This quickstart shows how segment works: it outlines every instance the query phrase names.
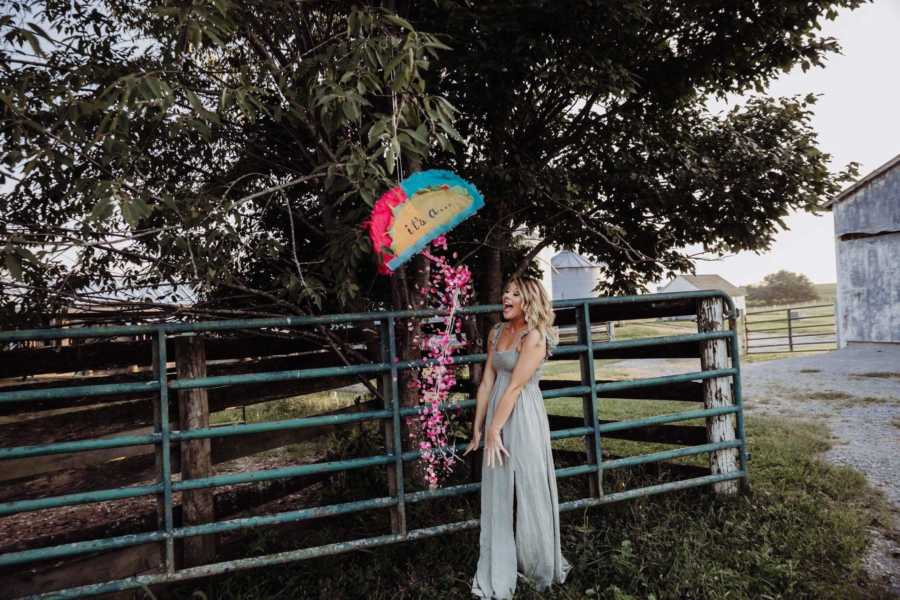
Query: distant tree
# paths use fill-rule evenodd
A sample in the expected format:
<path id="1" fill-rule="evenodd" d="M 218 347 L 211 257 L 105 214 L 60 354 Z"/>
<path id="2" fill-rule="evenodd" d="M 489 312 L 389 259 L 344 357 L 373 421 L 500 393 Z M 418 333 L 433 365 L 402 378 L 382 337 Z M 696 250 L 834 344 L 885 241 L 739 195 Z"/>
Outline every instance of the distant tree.
<path id="1" fill-rule="evenodd" d="M 747 300 L 753 304 L 781 304 L 810 301 L 818 299 L 818 294 L 814 285 L 805 275 L 784 270 L 765 276 L 761 284 L 756 286 L 752 285 L 747 286 Z"/>

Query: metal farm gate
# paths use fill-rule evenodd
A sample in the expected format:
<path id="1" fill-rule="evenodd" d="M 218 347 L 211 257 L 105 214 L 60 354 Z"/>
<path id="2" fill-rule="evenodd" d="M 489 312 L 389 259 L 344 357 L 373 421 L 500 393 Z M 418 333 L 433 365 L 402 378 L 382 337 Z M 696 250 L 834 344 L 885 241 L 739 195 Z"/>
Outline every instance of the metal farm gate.
<path id="1" fill-rule="evenodd" d="M 746 354 L 766 354 L 773 353 L 829 351 L 836 349 L 837 345 L 834 304 L 820 304 L 751 311 L 746 313 L 744 319 L 744 339 Z"/>
<path id="2" fill-rule="evenodd" d="M 146 394 L 153 398 L 154 429 L 143 435 L 118 435 L 0 448 L 0 470 L 5 461 L 147 445 L 155 449 L 157 471 L 154 483 L 0 502 L 0 520 L 15 514 L 145 496 L 157 497 L 159 524 L 152 530 L 0 553 L 0 576 L 41 563 L 155 543 L 163 564 L 155 571 L 107 580 L 99 576 L 85 584 L 33 590 L 24 595 L 42 598 L 71 598 L 144 587 L 429 537 L 479 527 L 477 518 L 417 528 L 407 520 L 407 505 L 480 491 L 478 482 L 428 490 L 404 490 L 404 472 L 420 455 L 419 450 L 401 451 L 401 418 L 417 414 L 419 407 L 399 405 L 399 371 L 425 365 L 427 361 L 403 361 L 398 359 L 394 332 L 405 319 L 434 317 L 435 311 L 390 312 L 128 326 L 112 326 L 0 332 L 0 349 L 32 340 L 91 339 L 127 336 L 153 345 L 153 376 L 137 381 L 72 386 L 59 384 L 0 387 L 0 408 L 14 406 L 25 412 L 37 402 L 46 407 L 65 399 Z M 544 398 L 574 397 L 582 399 L 583 417 L 551 417 L 551 439 L 584 438 L 583 464 L 557 469 L 557 478 L 586 477 L 586 496 L 559 504 L 562 512 L 713 483 L 718 492 L 733 493 L 747 485 L 747 453 L 744 435 L 738 341 L 732 299 L 715 290 L 622 297 L 554 301 L 557 325 L 576 325 L 577 340 L 558 346 L 550 360 L 580 360 L 580 381 L 543 380 L 541 386 Z M 306 361 L 296 360 L 301 368 L 212 376 L 183 364 L 171 375 L 167 340 L 192 334 L 261 329 L 284 331 L 313 325 L 343 326 L 346 332 L 366 324 L 378 328 L 381 362 L 343 366 L 307 366 Z M 381 421 L 384 433 L 385 453 L 366 457 L 225 474 L 192 476 L 183 463 L 180 477 L 173 477 L 173 449 L 223 438 L 362 422 Z M 360 373 L 379 378 L 385 405 L 347 413 L 213 427 L 183 415 L 202 407 L 206 389 L 334 377 Z M 388 488 L 376 498 L 224 520 L 189 511 L 192 495 L 221 486 L 286 479 L 372 467 L 387 468 Z M 214 556 L 193 565 L 177 560 L 176 549 L 220 533 L 375 509 L 389 509 L 392 533 L 260 556 L 215 562 Z M 611 493 L 602 489 L 605 471 L 701 454 L 710 455 L 710 469 L 706 475 Z M 592 323 L 697 314 L 698 333 L 597 343 L 592 336 Z M 700 370 L 681 374 L 623 381 L 598 381 L 593 358 L 625 358 L 689 357 L 700 359 Z M 620 421 L 600 421 L 598 398 L 663 399 L 699 402 L 702 406 L 674 413 Z M 626 432 L 648 431 L 655 435 L 667 428 L 697 432 L 655 440 L 680 446 L 669 450 L 605 460 L 601 448 L 605 436 L 620 437 Z M 453 357 L 457 365 L 484 363 L 486 353 Z M 497 313 L 500 305 L 463 308 L 462 314 Z M 707 428 L 670 425 L 703 417 Z M 182 422 L 173 428 L 169 410 L 181 408 Z M 180 517 L 176 520 L 174 494 L 181 494 Z M 475 406 L 474 397 L 457 404 L 465 411 Z M 5 359 L 13 350 L 0 351 L 0 370 Z"/>

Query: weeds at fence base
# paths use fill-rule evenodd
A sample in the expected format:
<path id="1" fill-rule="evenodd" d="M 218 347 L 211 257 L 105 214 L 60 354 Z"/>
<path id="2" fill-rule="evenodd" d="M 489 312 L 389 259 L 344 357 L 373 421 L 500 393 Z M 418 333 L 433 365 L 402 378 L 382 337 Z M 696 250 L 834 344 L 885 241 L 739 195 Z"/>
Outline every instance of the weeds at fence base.
<path id="1" fill-rule="evenodd" d="M 817 455 L 828 448 L 827 430 L 820 424 L 753 416 L 747 420 L 748 441 L 753 452 L 752 492 L 727 499 L 715 497 L 710 488 L 697 488 L 562 514 L 562 552 L 575 566 L 566 583 L 544 594 L 521 586 L 515 599 L 560 598 L 595 598 L 599 600 L 783 598 L 870 600 L 891 597 L 886 589 L 868 578 L 862 567 L 869 527 L 888 527 L 889 513 L 882 497 L 872 492 L 859 472 L 823 463 Z M 478 557 L 478 529 L 446 536 L 234 574 L 215 579 L 216 597 L 240 600 L 299 599 L 344 599 L 467 598 Z M 279 534 L 276 528 L 259 541 L 259 550 L 267 552 L 365 536 L 383 530 L 389 518 L 386 511 L 346 516 L 305 530 L 301 539 Z M 478 494 L 474 494 L 407 506 L 413 527 L 478 517 Z M 322 504 L 367 493 L 370 498 L 381 469 L 375 480 L 366 480 L 360 472 L 322 490 Z M 644 468 L 621 470 L 608 481 L 615 487 L 653 484 L 670 476 L 663 467 L 657 475 Z M 582 494 L 584 481 L 578 477 L 558 480 L 561 499 Z M 194 588 L 188 584 L 173 591 L 176 599 L 188 600 Z M 462 467 L 454 477 L 467 477 Z"/>

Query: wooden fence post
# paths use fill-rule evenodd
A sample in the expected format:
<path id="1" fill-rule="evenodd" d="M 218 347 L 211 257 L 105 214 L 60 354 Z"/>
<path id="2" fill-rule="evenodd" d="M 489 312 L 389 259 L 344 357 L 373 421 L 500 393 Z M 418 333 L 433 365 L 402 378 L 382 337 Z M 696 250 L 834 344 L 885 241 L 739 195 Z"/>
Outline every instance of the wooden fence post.
<path id="1" fill-rule="evenodd" d="M 747 311 L 745 311 L 742 317 L 743 321 L 744 329 L 744 344 L 745 352 L 748 356 L 750 353 L 750 334 Z"/>
<path id="2" fill-rule="evenodd" d="M 697 322 L 699 332 L 726 331 L 724 320 L 724 301 L 720 298 L 702 299 L 698 305 Z M 704 407 L 707 409 L 724 406 L 733 406 L 734 400 L 730 377 L 718 377 L 703 380 Z M 727 340 L 723 338 L 701 342 L 701 367 L 703 371 L 728 368 Z M 735 416 L 733 413 L 706 417 L 707 441 L 711 443 L 735 439 Z M 725 448 L 710 453 L 710 467 L 712 474 L 730 473 L 737 470 L 737 448 Z M 738 480 L 730 480 L 714 484 L 714 492 L 721 494 L 735 494 L 738 490 Z"/>
<path id="3" fill-rule="evenodd" d="M 176 362 L 178 379 L 206 377 L 206 354 L 203 338 L 198 336 L 176 338 Z M 183 431 L 209 427 L 209 409 L 206 389 L 179 390 L 178 398 L 179 429 Z M 209 477 L 211 473 L 211 444 L 208 438 L 180 442 L 180 459 L 182 480 Z M 182 492 L 182 516 L 184 526 L 213 522 L 215 518 L 212 489 L 206 488 Z M 215 556 L 215 537 L 211 535 L 184 538 L 184 566 L 194 566 L 212 562 Z"/>
<path id="4" fill-rule="evenodd" d="M 792 326 L 792 310 L 789 308 L 787 311 L 788 338 L 789 346 L 789 351 L 792 352 L 794 351 L 793 345 Z"/>

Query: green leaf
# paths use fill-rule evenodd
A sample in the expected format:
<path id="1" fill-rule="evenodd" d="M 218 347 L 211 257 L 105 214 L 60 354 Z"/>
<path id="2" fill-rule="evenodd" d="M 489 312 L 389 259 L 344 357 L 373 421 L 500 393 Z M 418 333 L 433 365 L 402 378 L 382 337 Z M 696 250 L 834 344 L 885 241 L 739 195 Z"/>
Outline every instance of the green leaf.
<path id="1" fill-rule="evenodd" d="M 6 268 L 12 277 L 17 280 L 22 280 L 22 269 L 20 257 L 8 245 L 5 251 L 4 261 Z"/>
<path id="2" fill-rule="evenodd" d="M 17 254 L 25 261 L 32 263 L 34 265 L 38 265 L 38 259 L 27 247 L 17 246 L 13 248 Z"/>
<path id="3" fill-rule="evenodd" d="M 26 25 L 40 36 L 49 41 L 53 41 L 43 29 L 34 22 L 30 22 Z"/>
<path id="4" fill-rule="evenodd" d="M 405 133 L 417 141 L 422 144 L 427 144 L 427 138 L 426 136 L 427 130 L 424 123 L 419 126 L 418 130 L 406 129 L 406 128 L 399 130 Z"/>
<path id="5" fill-rule="evenodd" d="M 462 137 L 456 129 L 451 125 L 443 121 L 438 121 L 438 126 L 448 133 L 452 138 L 458 141 L 463 141 Z"/>
<path id="6" fill-rule="evenodd" d="M 112 198 L 108 195 L 104 195 L 97 201 L 88 217 L 88 221 L 94 221 L 94 222 L 106 220 L 112 215 L 113 207 Z M 105 186 L 101 186 L 102 190 Z"/>
<path id="7" fill-rule="evenodd" d="M 453 50 L 453 48 L 444 44 L 435 38 L 430 36 L 429 35 L 429 40 L 423 44 L 424 47 L 429 48 L 434 48 L 451 51 Z"/>
<path id="8" fill-rule="evenodd" d="M 190 126 L 201 134 L 201 135 L 207 142 L 211 141 L 212 137 L 211 130 L 208 124 L 204 121 L 198 119 L 192 118 L 188 118 L 187 121 Z"/>
<path id="9" fill-rule="evenodd" d="M 151 212 L 150 207 L 140 198 L 123 198 L 120 201 L 120 207 L 123 216 L 128 224 L 133 228 L 137 227 L 141 219 L 147 217 Z"/>
<path id="10" fill-rule="evenodd" d="M 342 110 L 346 118 L 351 121 L 355 121 L 359 119 L 360 115 L 359 109 L 356 103 L 352 101 L 347 100 L 341 104 Z"/>
<path id="11" fill-rule="evenodd" d="M 415 30 L 411 24 L 405 19 L 395 14 L 388 14 L 385 16 L 387 20 L 396 25 L 411 32 L 415 32 Z"/>
<path id="12" fill-rule="evenodd" d="M 185 88 L 184 92 L 189 102 L 196 113 L 202 113 L 205 109 L 202 104 L 200 100 L 197 96 L 192 90 Z"/>
<path id="13" fill-rule="evenodd" d="M 44 58 L 46 55 L 41 47 L 39 42 L 37 38 L 34 33 L 27 31 L 23 30 L 19 30 L 21 34 L 26 40 L 35 54 Z"/>

